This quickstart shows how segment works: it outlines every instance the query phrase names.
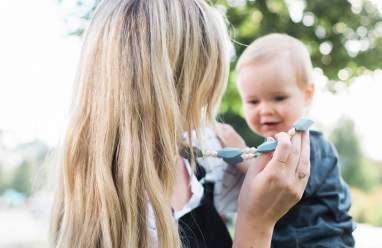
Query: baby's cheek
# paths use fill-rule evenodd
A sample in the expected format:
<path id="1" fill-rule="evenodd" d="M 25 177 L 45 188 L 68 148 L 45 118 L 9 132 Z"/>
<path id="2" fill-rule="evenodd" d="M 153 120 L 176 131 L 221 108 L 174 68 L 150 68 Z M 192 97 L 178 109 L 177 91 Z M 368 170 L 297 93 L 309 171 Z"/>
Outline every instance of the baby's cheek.
<path id="1" fill-rule="evenodd" d="M 249 114 L 245 115 L 247 120 L 251 126 L 258 126 L 258 119 L 256 115 L 252 113 L 247 113 Z"/>
<path id="2" fill-rule="evenodd" d="M 257 112 L 255 108 L 250 106 L 251 105 L 246 105 L 244 108 L 244 114 L 246 117 L 247 118 L 252 118 L 250 119 L 256 118 L 256 112 Z"/>
<path id="3" fill-rule="evenodd" d="M 251 126 L 250 124 L 250 129 L 255 133 L 259 135 L 264 136 L 263 132 L 262 134 L 261 125 L 257 122 L 252 122 Z"/>
<path id="4" fill-rule="evenodd" d="M 293 124 L 302 116 L 295 114 L 297 113 L 291 113 L 288 117 L 284 124 L 285 126 L 283 131 L 286 131 L 293 127 Z"/>
<path id="5" fill-rule="evenodd" d="M 252 131 L 256 131 L 258 130 L 254 130 L 258 128 L 258 124 L 257 119 L 255 116 L 256 115 L 252 115 L 249 113 L 244 113 L 244 116 L 246 121 L 248 125 Z"/>

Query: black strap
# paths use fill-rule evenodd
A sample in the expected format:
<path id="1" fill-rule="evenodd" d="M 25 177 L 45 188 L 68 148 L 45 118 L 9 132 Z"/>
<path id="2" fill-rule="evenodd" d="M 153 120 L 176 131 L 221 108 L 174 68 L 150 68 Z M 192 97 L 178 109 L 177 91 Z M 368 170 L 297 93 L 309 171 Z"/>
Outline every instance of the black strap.
<path id="1" fill-rule="evenodd" d="M 213 194 L 214 184 L 210 182 L 203 183 L 204 193 L 200 206 L 199 206 L 179 219 L 179 230 L 183 246 L 192 248 L 217 247 L 219 248 L 232 247 L 232 240 L 226 226 L 217 211 L 213 203 Z M 204 177 L 206 173 L 204 168 L 197 163 L 195 175 L 199 180 Z"/>

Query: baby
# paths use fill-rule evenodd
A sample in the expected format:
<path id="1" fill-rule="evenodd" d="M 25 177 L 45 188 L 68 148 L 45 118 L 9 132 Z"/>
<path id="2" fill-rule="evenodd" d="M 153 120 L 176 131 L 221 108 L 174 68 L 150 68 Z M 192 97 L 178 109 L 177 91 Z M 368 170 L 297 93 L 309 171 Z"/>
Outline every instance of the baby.
<path id="1" fill-rule="evenodd" d="M 246 121 L 252 131 L 264 137 L 272 137 L 279 132 L 289 130 L 295 121 L 306 114 L 314 96 L 314 87 L 312 75 L 312 65 L 308 51 L 302 42 L 285 34 L 270 34 L 255 40 L 243 53 L 239 59 L 236 68 L 237 85 L 242 101 Z M 310 130 L 311 154 L 311 176 L 301 201 L 286 214 L 277 224 L 274 230 L 272 242 L 272 247 L 354 247 L 354 240 L 352 234 L 354 227 L 352 219 L 348 212 L 351 205 L 351 199 L 348 187 L 341 179 L 338 156 L 334 147 L 323 136 L 320 132 Z M 237 133 L 228 125 L 222 125 L 218 131 L 218 135 L 223 145 L 233 147 L 246 147 L 245 143 Z M 238 165 L 241 171 L 245 171 L 250 162 L 245 161 Z"/>

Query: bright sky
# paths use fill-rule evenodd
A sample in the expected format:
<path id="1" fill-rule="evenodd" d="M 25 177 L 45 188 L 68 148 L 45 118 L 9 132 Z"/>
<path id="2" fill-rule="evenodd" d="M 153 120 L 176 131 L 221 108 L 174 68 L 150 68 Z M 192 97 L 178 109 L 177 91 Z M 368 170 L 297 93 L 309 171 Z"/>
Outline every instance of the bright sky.
<path id="1" fill-rule="evenodd" d="M 0 130 L 6 130 L 9 144 L 29 141 L 35 138 L 39 138 L 50 145 L 56 145 L 61 139 L 64 130 L 71 94 L 71 88 L 78 60 L 80 48 L 80 42 L 78 38 L 66 36 L 66 29 L 63 20 L 64 11 L 57 5 L 55 0 L 41 0 L 37 1 L 23 0 L 0 0 L 0 7 Z M 376 159 L 382 160 L 382 116 L 378 108 L 382 107 L 382 70 L 369 75 L 360 77 L 346 92 L 334 96 L 321 91 L 324 82 L 318 81 L 318 89 L 312 114 L 318 122 L 322 123 L 324 128 L 331 128 L 342 114 L 346 114 L 352 117 L 356 124 L 357 132 L 361 135 L 363 146 L 368 155 Z"/>
<path id="2" fill-rule="evenodd" d="M 382 106 L 382 70 L 378 70 L 369 74 L 357 77 L 350 87 L 345 87 L 343 92 L 334 95 L 322 89 L 324 83 L 318 75 L 316 83 L 316 95 L 311 113 L 314 119 L 318 121 L 326 130 L 330 130 L 335 127 L 340 117 L 344 115 L 352 118 L 355 123 L 356 132 L 360 139 L 364 151 L 372 158 L 382 161 L 382 115 L 380 110 Z"/>
<path id="3" fill-rule="evenodd" d="M 66 36 L 62 9 L 58 8 L 56 0 L 40 0 L 36 1 L 24 0 L 0 0 L 0 7 L 0 106 L 0 129 L 10 131 L 15 142 L 24 142 L 37 137 L 50 144 L 56 144 L 61 136 L 67 113 L 71 92 L 71 87 L 80 49 L 80 39 Z"/>

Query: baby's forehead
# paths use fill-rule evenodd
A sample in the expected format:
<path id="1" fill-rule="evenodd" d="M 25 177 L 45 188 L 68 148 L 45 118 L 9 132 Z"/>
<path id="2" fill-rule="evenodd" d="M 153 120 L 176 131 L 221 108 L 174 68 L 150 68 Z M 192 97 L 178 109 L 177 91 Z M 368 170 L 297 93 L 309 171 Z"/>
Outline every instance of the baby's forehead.
<path id="1" fill-rule="evenodd" d="M 272 95 L 284 94 L 292 90 L 298 90 L 305 91 L 307 84 L 298 79 L 297 75 L 293 69 L 288 65 L 284 65 L 281 63 L 276 64 L 263 64 L 259 65 L 249 64 L 245 67 L 243 67 L 240 73 L 236 77 L 237 86 L 239 91 L 244 95 L 263 95 L 261 94 Z"/>
<path id="2" fill-rule="evenodd" d="M 254 80 L 260 78 L 263 80 L 272 81 L 288 78 L 288 80 L 292 80 L 296 81 L 298 68 L 295 67 L 290 61 L 287 55 L 280 55 L 280 56 L 272 58 L 253 60 L 254 61 L 249 61 L 241 66 L 240 70 L 236 72 L 236 77 L 238 81 L 243 78 L 252 79 Z"/>
<path id="3" fill-rule="evenodd" d="M 250 44 L 244 51 L 239 60 L 244 61 L 248 59 L 256 59 L 256 57 L 276 57 L 282 54 L 292 54 L 296 57 L 302 57 L 307 56 L 309 59 L 309 52 L 306 46 L 302 42 L 295 38 L 287 35 L 277 34 L 271 34 L 259 38 Z"/>
<path id="4" fill-rule="evenodd" d="M 240 75 L 242 68 L 243 68 L 249 65 L 255 66 L 278 62 L 280 62 L 278 66 L 290 66 L 299 82 L 310 84 L 312 83 L 312 65 L 307 47 L 300 41 L 287 35 L 279 34 L 270 34 L 256 40 L 249 46 L 248 46 L 240 57 L 236 66 L 236 73 Z"/>
<path id="5" fill-rule="evenodd" d="M 278 77 L 283 78 L 287 77 L 294 81 L 299 87 L 303 88 L 307 85 L 311 84 L 311 73 L 310 66 L 305 65 L 302 61 L 298 61 L 290 51 L 283 51 L 278 54 L 274 54 L 265 52 L 256 57 L 250 58 L 242 63 L 240 67 L 236 71 L 236 81 L 239 82 L 239 79 L 248 76 L 249 74 L 259 72 L 261 78 L 269 78 L 269 80 L 278 80 Z"/>
<path id="6" fill-rule="evenodd" d="M 275 50 L 263 50 L 261 51 L 257 51 L 250 55 L 244 56 L 246 57 L 239 62 L 241 62 L 240 67 L 238 67 L 236 72 L 239 73 L 243 69 L 247 67 L 266 66 L 270 64 L 275 64 L 279 66 L 284 66 L 286 65 L 292 67 L 297 67 L 296 63 L 292 57 L 291 51 L 285 50 L 273 51 Z"/>

